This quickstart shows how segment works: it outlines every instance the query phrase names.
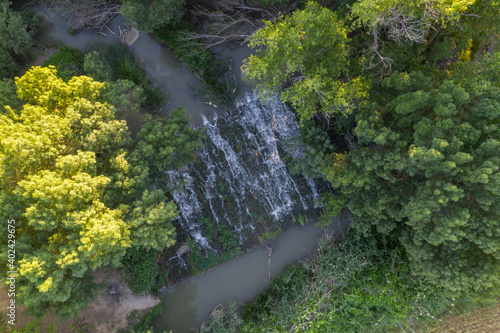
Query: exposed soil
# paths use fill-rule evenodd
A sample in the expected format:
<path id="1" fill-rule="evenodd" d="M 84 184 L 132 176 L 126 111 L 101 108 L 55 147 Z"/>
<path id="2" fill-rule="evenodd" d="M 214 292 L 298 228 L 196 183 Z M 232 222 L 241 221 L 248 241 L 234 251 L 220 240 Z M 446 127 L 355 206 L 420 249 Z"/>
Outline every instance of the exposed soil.
<path id="1" fill-rule="evenodd" d="M 82 315 L 77 318 L 63 322 L 57 319 L 51 314 L 44 316 L 39 328 L 41 332 L 46 332 L 49 326 L 54 324 L 56 328 L 56 332 L 71 332 L 70 325 L 78 327 L 84 332 L 106 333 L 113 332 L 118 332 L 126 328 L 128 324 L 127 318 L 133 310 L 144 310 L 157 305 L 160 301 L 159 299 L 150 295 L 136 295 L 128 288 L 126 276 L 121 272 L 115 269 L 101 268 L 96 271 L 94 275 L 96 283 L 100 283 L 105 282 L 108 287 L 105 293 L 97 296 L 89 306 L 82 311 Z M 16 305 L 16 325 L 14 328 L 19 329 L 23 327 L 34 318 L 28 315 L 24 306 Z M 9 299 L 2 285 L 2 289 L 0 292 L 0 312 L 5 320 L 5 315 L 7 306 Z"/>
<path id="2" fill-rule="evenodd" d="M 443 319 L 443 323 L 436 327 L 420 331 L 420 332 L 435 333 L 496 333 L 500 332 L 500 304 L 496 305 L 498 306 L 479 309 L 466 314 L 453 314 Z"/>
<path id="3" fill-rule="evenodd" d="M 34 55 L 34 59 L 30 62 L 28 69 L 34 66 L 42 66 L 43 62 L 53 55 L 58 52 L 58 47 L 54 46 L 50 46 L 38 45 L 34 47 L 33 46 L 32 53 Z"/>

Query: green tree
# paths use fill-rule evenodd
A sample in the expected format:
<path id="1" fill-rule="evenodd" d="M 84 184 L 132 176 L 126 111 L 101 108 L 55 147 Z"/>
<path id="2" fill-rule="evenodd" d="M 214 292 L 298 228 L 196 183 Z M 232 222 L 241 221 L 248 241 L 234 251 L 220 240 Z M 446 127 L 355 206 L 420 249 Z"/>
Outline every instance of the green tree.
<path id="1" fill-rule="evenodd" d="M 351 12 L 358 24 L 364 25 L 368 27 L 373 31 L 380 31 L 385 28 L 388 37 L 400 43 L 407 42 L 414 42 L 421 43 L 425 41 L 425 35 L 432 25 L 440 23 L 445 25 L 459 22 L 461 14 L 465 13 L 477 0 L 458 0 L 450 1 L 440 0 L 436 1 L 426 0 L 415 1 L 407 0 L 358 0 L 352 5 Z"/>
<path id="2" fill-rule="evenodd" d="M 0 113 L 1 113 L 5 112 L 4 107 L 5 105 L 9 106 L 10 105 L 15 105 L 17 102 L 16 87 L 14 81 L 10 79 L 0 79 Z"/>
<path id="3" fill-rule="evenodd" d="M 126 123 L 115 118 L 116 109 L 106 101 L 106 83 L 97 82 L 86 76 L 74 77 L 66 83 L 58 77 L 55 68 L 51 66 L 45 68 L 33 67 L 22 78 L 16 78 L 17 97 L 26 103 L 18 109 L 8 106 L 0 115 L 0 209 L 1 224 L 6 229 L 7 219 L 15 219 L 17 274 L 16 280 L 16 297 L 35 315 L 41 315 L 53 307 L 61 317 L 74 316 L 88 303 L 97 287 L 92 282 L 92 272 L 101 265 L 119 266 L 127 248 L 134 245 L 149 249 L 160 250 L 173 244 L 175 230 L 171 223 L 178 213 L 175 204 L 166 201 L 163 191 L 148 189 L 149 169 L 148 164 L 134 158 L 126 152 L 132 145 Z M 0 255 L 2 262 L 7 263 L 7 251 L 2 250 Z M 0 273 L 3 282 L 6 277 L 6 266 L 1 266 Z M 3 239 L 3 249 L 7 247 Z"/>
<path id="4" fill-rule="evenodd" d="M 244 63 L 242 69 L 247 79 L 254 80 L 263 97 L 271 93 L 281 93 L 281 98 L 295 107 L 301 121 L 311 118 L 318 110 L 329 115 L 348 113 L 354 108 L 353 100 L 364 96 L 367 88 L 366 83 L 361 77 L 349 77 L 349 48 L 347 35 L 348 31 L 341 20 L 331 11 L 310 0 L 304 10 L 298 10 L 273 23 L 267 22 L 266 26 L 255 33 L 250 42 L 250 47 L 256 49 L 257 54 L 249 57 Z"/>
<path id="5" fill-rule="evenodd" d="M 203 147 L 200 140 L 203 132 L 195 130 L 188 126 L 189 119 L 186 115 L 186 111 L 183 107 L 178 107 L 167 117 L 158 117 L 154 118 L 150 116 L 146 117 L 146 121 L 138 135 L 139 142 L 137 147 L 137 151 L 143 159 L 147 161 L 150 168 L 151 173 L 156 174 L 161 173 L 169 169 L 181 167 L 193 161 L 196 149 Z"/>
<path id="6" fill-rule="evenodd" d="M 32 37 L 36 32 L 40 18 L 32 13 L 26 12 L 24 20 L 22 14 L 9 8 L 11 1 L 1 0 L 0 3 L 0 78 L 12 75 L 17 69 L 17 65 L 15 60 L 23 58 L 26 62 L 30 49 L 34 42 Z"/>
<path id="7" fill-rule="evenodd" d="M 346 205 L 356 217 L 355 227 L 366 232 L 375 227 L 378 232 L 397 235 L 407 252 L 414 272 L 455 294 L 465 290 L 485 291 L 500 285 L 500 171 L 500 89 L 489 81 L 488 66 L 484 66 L 483 72 L 476 72 L 476 83 L 466 89 L 449 80 L 437 83 L 419 73 L 395 73 L 382 82 L 383 91 L 377 94 L 378 101 L 358 113 L 355 131 L 358 141 L 350 152 L 330 155 L 324 174 L 340 193 L 328 200 L 329 213 L 335 215 Z"/>
<path id="8" fill-rule="evenodd" d="M 147 32 L 151 32 L 167 24 L 180 19 L 183 13 L 183 9 L 185 4 L 185 0 L 123 0 L 122 13 L 129 21 L 138 23 L 140 29 Z"/>

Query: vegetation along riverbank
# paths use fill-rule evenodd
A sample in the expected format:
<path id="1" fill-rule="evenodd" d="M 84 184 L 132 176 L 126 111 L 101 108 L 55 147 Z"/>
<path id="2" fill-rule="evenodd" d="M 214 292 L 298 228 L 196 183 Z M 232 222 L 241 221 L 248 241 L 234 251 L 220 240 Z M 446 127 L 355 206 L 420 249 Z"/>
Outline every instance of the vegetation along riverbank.
<path id="1" fill-rule="evenodd" d="M 499 48 L 500 4 L 493 0 L 442 1 L 438 0 L 213 0 L 74 0 L 18 1 L 0 0 L 0 224 L 6 231 L 0 242 L 0 277 L 4 286 L 16 293 L 2 296 L 1 303 L 18 305 L 17 326 L 2 313 L 1 329 L 9 332 L 54 331 L 96 332 L 127 331 L 138 333 L 170 330 L 154 317 L 167 317 L 158 294 L 189 276 L 198 275 L 259 245 L 272 252 L 273 240 L 285 229 L 314 220 L 325 228 L 344 212 L 352 213 L 350 229 L 337 239 L 326 232 L 318 251 L 306 261 L 293 264 L 270 280 L 266 290 L 256 290 L 253 302 L 223 299 L 208 318 L 197 318 L 191 323 L 201 332 L 360 332 L 472 330 L 468 322 L 477 322 L 482 333 L 498 329 L 481 317 L 497 315 L 500 287 L 500 59 Z M 122 313 L 89 323 L 86 316 L 103 304 Z M 224 56 L 243 46 L 252 50 L 242 64 Z M 131 46 L 125 43 L 123 24 L 138 27 L 139 34 Z M 237 89 L 250 84 L 258 95 L 245 94 Z M 55 30 L 59 38 L 41 38 Z M 38 318 L 28 323 L 23 314 Z M 145 57 L 153 49 L 156 57 Z"/>

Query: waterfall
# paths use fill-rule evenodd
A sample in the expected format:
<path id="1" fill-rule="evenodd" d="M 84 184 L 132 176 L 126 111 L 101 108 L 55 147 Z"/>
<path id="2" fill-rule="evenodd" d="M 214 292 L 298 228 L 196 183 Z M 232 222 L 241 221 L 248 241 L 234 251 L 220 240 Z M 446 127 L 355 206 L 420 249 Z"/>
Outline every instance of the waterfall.
<path id="1" fill-rule="evenodd" d="M 236 104 L 237 114 L 225 118 L 215 116 L 212 122 L 203 116 L 203 125 L 206 131 L 203 150 L 198 154 L 198 161 L 181 171 L 169 171 L 171 180 L 184 179 L 183 191 L 172 193 L 181 213 L 179 220 L 180 224 L 198 243 L 203 249 L 212 249 L 209 241 L 202 235 L 199 217 L 208 218 L 217 225 L 224 223 L 237 235 L 241 244 L 246 235 L 254 232 L 257 216 L 271 223 L 279 223 L 296 212 L 304 212 L 315 207 L 319 195 L 315 179 L 291 176 L 282 158 L 283 151 L 295 157 L 303 153 L 303 146 L 282 146 L 283 141 L 300 137 L 300 129 L 294 113 L 276 97 L 266 102 L 261 102 L 255 94 L 250 94 Z"/>

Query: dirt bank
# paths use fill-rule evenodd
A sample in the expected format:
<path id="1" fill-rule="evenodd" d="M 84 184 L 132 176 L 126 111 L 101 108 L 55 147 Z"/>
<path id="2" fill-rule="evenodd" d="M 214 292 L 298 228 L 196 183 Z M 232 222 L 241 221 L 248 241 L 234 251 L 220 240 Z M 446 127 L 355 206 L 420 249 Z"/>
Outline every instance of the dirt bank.
<path id="1" fill-rule="evenodd" d="M 144 310 L 153 307 L 159 303 L 160 300 L 150 295 L 134 295 L 127 285 L 127 280 L 125 275 L 115 269 L 105 268 L 101 268 L 94 273 L 94 281 L 97 283 L 105 282 L 108 287 L 105 293 L 97 296 L 89 306 L 82 311 L 82 315 L 77 318 L 63 322 L 57 319 L 51 314 L 44 316 L 40 325 L 40 332 L 46 332 L 51 324 L 56 326 L 56 332 L 70 332 L 72 325 L 82 329 L 83 332 L 92 332 L 101 333 L 118 332 L 126 328 L 128 324 L 127 318 L 133 310 Z M 28 315 L 25 308 L 21 306 L 16 306 L 16 329 L 21 329 L 34 318 Z M 0 312 L 5 320 L 6 309 L 9 299 L 3 285 L 1 285 L 0 300 Z"/>

